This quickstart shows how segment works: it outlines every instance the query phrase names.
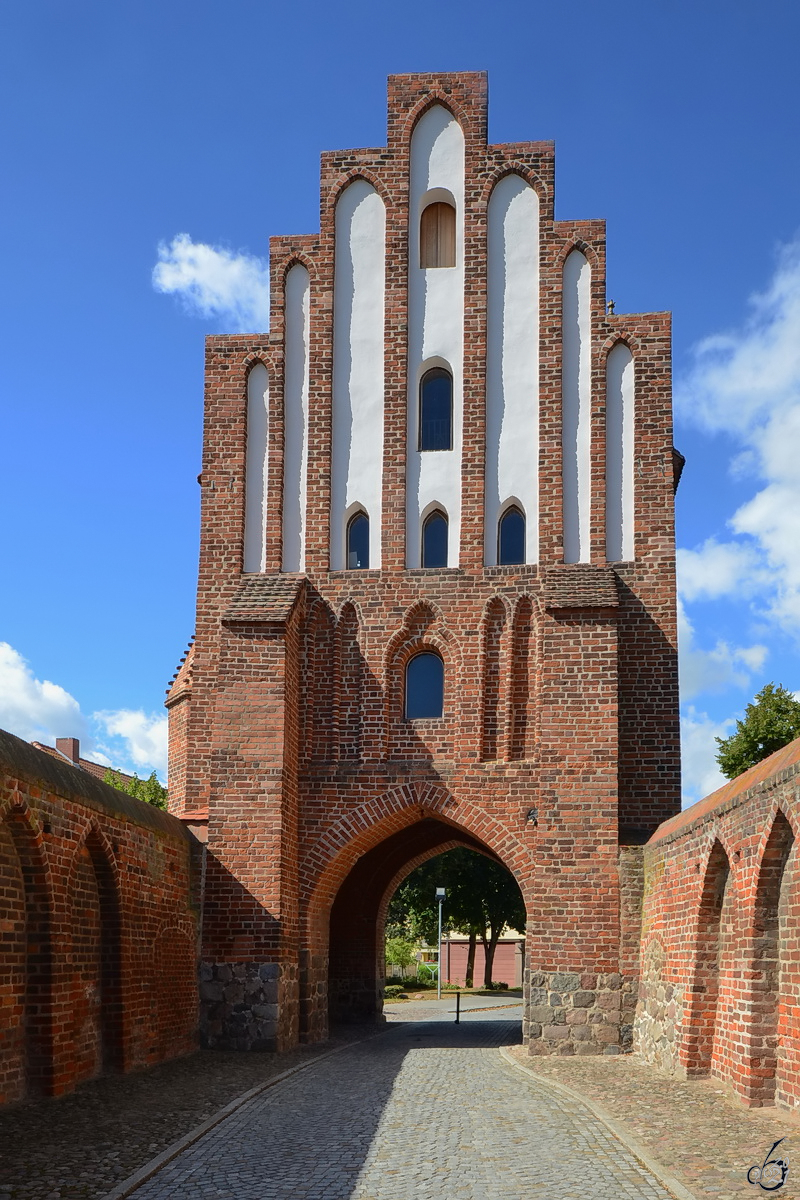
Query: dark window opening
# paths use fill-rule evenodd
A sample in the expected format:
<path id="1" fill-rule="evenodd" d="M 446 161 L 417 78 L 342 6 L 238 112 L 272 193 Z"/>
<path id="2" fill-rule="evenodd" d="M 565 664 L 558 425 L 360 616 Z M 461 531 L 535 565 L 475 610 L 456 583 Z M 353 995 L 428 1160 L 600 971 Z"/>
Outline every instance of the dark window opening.
<path id="1" fill-rule="evenodd" d="M 422 536 L 422 568 L 443 568 L 447 566 L 448 552 L 448 519 L 442 512 L 437 510 L 431 513 L 426 519 L 423 525 Z"/>
<path id="2" fill-rule="evenodd" d="M 359 512 L 350 519 L 347 528 L 347 569 L 365 569 L 369 567 L 369 517 L 363 512 Z"/>
<path id="3" fill-rule="evenodd" d="M 508 509 L 500 519 L 498 530 L 498 565 L 510 565 L 525 564 L 525 518 L 519 509 L 515 506 Z"/>
<path id="4" fill-rule="evenodd" d="M 420 406 L 419 451 L 451 450 L 452 442 L 452 400 L 453 384 L 452 377 L 448 371 L 442 368 L 435 368 L 425 373 L 420 384 Z"/>
<path id="5" fill-rule="evenodd" d="M 438 202 L 428 205 L 422 212 L 420 223 L 420 268 L 454 267 L 456 263 L 456 213 L 452 205 L 444 202 Z"/>
<path id="6" fill-rule="evenodd" d="M 444 688 L 444 664 L 439 655 L 431 652 L 423 652 L 414 656 L 406 666 L 405 715 L 407 720 L 441 718 L 443 714 Z"/>

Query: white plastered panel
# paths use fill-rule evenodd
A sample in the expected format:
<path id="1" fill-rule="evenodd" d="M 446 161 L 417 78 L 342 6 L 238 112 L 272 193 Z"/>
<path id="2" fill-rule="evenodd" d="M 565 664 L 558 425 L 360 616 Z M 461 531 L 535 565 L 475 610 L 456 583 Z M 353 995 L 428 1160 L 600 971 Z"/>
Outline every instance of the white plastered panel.
<path id="1" fill-rule="evenodd" d="M 520 504 L 526 517 L 526 563 L 538 562 L 539 501 L 538 492 L 539 426 L 539 206 L 537 193 L 518 175 L 510 175 L 502 178 L 492 192 L 488 212 L 488 291 L 486 441 L 485 560 L 489 566 L 497 563 L 497 525 L 502 510 L 512 498 Z"/>
<path id="2" fill-rule="evenodd" d="M 364 180 L 353 181 L 338 198 L 335 220 L 335 241 L 332 475 L 330 564 L 333 571 L 345 568 L 345 530 L 347 514 L 356 506 L 363 507 L 370 519 L 370 567 L 380 567 L 384 417 L 384 338 L 385 206 L 379 194 Z"/>
<path id="3" fill-rule="evenodd" d="M 630 561 L 634 559 L 634 439 L 635 376 L 633 358 L 628 347 L 619 342 L 608 355 L 606 377 L 607 388 L 606 401 L 606 556 L 609 561 Z"/>
<path id="4" fill-rule="evenodd" d="M 449 516 L 448 566 L 458 566 L 460 545 L 462 429 L 464 273 L 464 135 L 457 121 L 442 105 L 435 105 L 422 116 L 412 134 L 409 209 L 408 422 L 406 496 L 406 560 L 409 568 L 421 565 L 421 519 L 423 511 L 436 501 Z M 431 366 L 445 366 L 453 375 L 453 422 L 451 451 L 418 451 L 418 397 L 420 376 Z M 422 269 L 419 265 L 419 221 L 422 209 L 430 199 L 445 195 L 452 196 L 456 209 L 456 267 Z"/>
<path id="5" fill-rule="evenodd" d="M 265 540 L 268 482 L 268 397 L 269 381 L 267 369 L 262 363 L 256 363 L 250 371 L 248 378 L 246 466 L 244 558 L 244 572 L 262 572 L 265 568 Z"/>
<path id="6" fill-rule="evenodd" d="M 305 536 L 308 445 L 310 280 L 307 269 L 301 264 L 296 264 L 288 272 L 285 283 L 285 346 L 283 536 L 282 570 L 294 572 L 304 571 L 305 563 Z"/>
<path id="7" fill-rule="evenodd" d="M 585 256 L 577 249 L 569 255 L 563 268 L 563 293 L 562 440 L 563 462 L 563 526 L 564 562 L 590 562 L 591 481 L 591 268 Z"/>

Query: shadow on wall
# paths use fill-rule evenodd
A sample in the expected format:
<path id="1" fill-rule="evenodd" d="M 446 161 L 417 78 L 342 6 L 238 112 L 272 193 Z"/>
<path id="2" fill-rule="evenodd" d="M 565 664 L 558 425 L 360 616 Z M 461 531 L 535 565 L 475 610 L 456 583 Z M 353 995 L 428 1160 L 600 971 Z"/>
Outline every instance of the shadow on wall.
<path id="1" fill-rule="evenodd" d="M 618 627 L 619 727 L 619 808 L 620 842 L 643 845 L 665 819 L 665 796 L 675 797 L 674 812 L 680 808 L 680 733 L 678 717 L 678 664 L 676 647 L 671 644 L 646 607 L 625 582 L 626 564 L 615 565 L 620 607 Z M 652 783 L 657 771 L 661 786 L 658 795 L 653 796 Z"/>

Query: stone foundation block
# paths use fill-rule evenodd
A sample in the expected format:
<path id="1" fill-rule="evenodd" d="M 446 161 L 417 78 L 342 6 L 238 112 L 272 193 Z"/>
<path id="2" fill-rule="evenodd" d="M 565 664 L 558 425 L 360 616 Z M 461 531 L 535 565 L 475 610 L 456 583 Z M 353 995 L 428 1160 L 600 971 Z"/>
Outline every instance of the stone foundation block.
<path id="1" fill-rule="evenodd" d="M 280 963 L 213 963 L 205 962 L 200 965 L 200 1031 L 201 1045 L 207 1048 L 249 1051 L 273 1051 L 279 1048 L 281 1029 L 281 1007 L 279 1000 L 281 981 Z"/>
<path id="2" fill-rule="evenodd" d="M 543 972 L 529 971 L 526 980 L 526 1012 L 523 1033 L 531 1055 L 574 1053 L 606 1054 L 612 1046 L 615 1052 L 629 1049 L 631 1044 L 630 1021 L 626 1022 L 624 1033 L 620 1030 L 623 986 L 630 991 L 631 981 L 616 973 L 601 975 L 590 972 L 566 971 Z"/>

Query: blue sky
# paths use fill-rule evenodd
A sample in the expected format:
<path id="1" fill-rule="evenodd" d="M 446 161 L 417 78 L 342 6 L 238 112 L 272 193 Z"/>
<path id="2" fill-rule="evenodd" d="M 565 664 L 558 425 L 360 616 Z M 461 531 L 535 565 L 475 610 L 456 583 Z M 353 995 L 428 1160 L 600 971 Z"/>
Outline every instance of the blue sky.
<path id="1" fill-rule="evenodd" d="M 204 334 L 263 325 L 263 265 L 269 236 L 318 230 L 318 161 L 321 150 L 384 144 L 386 76 L 391 72 L 486 69 L 490 74 L 490 140 L 556 139 L 558 218 L 607 218 L 609 290 L 619 312 L 670 309 L 674 313 L 677 444 L 689 459 L 677 500 L 681 556 L 686 797 L 695 800 L 717 783 L 713 741 L 766 681 L 800 690 L 800 77 L 796 62 L 800 17 L 796 0 L 673 0 L 613 10 L 588 0 L 456 5 L 230 1 L 138 0 L 137 5 L 28 0 L 0 7 L 0 132 L 5 179 L 0 199 L 3 276 L 0 367 L 3 443 L 4 583 L 0 605 L 0 724 L 28 738 L 81 735 L 85 751 L 141 773 L 165 767 L 164 689 L 192 632 L 197 546 Z"/>

